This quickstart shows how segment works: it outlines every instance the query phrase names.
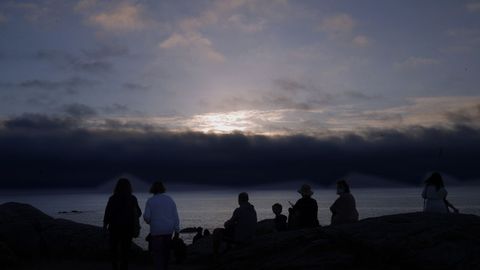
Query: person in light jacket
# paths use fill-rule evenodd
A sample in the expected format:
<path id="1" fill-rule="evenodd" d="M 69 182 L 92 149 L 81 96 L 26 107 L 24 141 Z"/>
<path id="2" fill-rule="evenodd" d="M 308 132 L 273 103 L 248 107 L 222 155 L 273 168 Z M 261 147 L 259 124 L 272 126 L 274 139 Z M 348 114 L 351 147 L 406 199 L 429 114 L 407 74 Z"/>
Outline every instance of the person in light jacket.
<path id="1" fill-rule="evenodd" d="M 345 180 L 341 180 L 337 182 L 337 193 L 339 196 L 330 208 L 332 214 L 331 221 L 331 225 L 335 225 L 351 223 L 358 221 L 359 217 L 358 210 L 357 212 L 355 199 L 351 193 L 350 188 L 348 184 Z"/>
<path id="2" fill-rule="evenodd" d="M 456 214 L 460 211 L 452 205 L 446 198 L 448 193 L 444 187 L 444 183 L 442 177 L 438 172 L 434 172 L 425 182 L 425 186 L 422 193 L 422 197 L 424 200 L 424 212 L 448 213 L 450 207 Z"/>
<path id="3" fill-rule="evenodd" d="M 172 244 L 172 234 L 174 238 L 178 238 L 179 232 L 179 219 L 176 205 L 172 198 L 164 193 L 166 190 L 162 182 L 156 181 L 151 187 L 150 192 L 154 195 L 147 200 L 143 217 L 146 223 L 150 225 L 150 237 L 149 244 L 156 270 L 161 270 L 168 269 L 168 265 L 170 257 L 170 252 Z"/>

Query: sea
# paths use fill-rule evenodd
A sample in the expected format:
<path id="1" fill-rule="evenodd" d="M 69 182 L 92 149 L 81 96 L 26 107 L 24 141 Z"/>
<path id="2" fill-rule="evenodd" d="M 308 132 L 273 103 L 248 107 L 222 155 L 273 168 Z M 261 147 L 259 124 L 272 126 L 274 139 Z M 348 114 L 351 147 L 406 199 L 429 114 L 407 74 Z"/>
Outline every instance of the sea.
<path id="1" fill-rule="evenodd" d="M 106 193 L 78 191 L 72 190 L 60 192 L 56 191 L 24 191 L 0 193 L 0 203 L 9 202 L 18 202 L 30 204 L 54 218 L 61 218 L 102 227 L 104 210 L 110 194 Z M 168 193 L 176 202 L 179 214 L 181 228 L 195 227 L 200 226 L 211 231 L 215 228 L 222 227 L 225 221 L 231 217 L 233 211 L 237 206 L 237 195 L 241 190 L 190 191 L 173 191 Z M 360 188 L 352 190 L 361 219 L 392 214 L 422 211 L 423 207 L 423 201 L 420 187 L 412 188 Z M 288 208 L 293 203 L 301 197 L 295 190 L 248 190 L 250 201 L 254 206 L 257 212 L 258 220 L 274 218 L 271 207 L 274 203 L 282 203 L 284 215 L 288 215 Z M 461 213 L 480 215 L 480 187 L 448 187 L 448 200 L 458 208 Z M 334 189 L 316 189 L 313 197 L 319 203 L 318 216 L 321 225 L 329 225 L 331 216 L 329 208 L 337 197 Z M 144 239 L 148 233 L 149 226 L 141 220 L 141 236 L 133 241 L 145 249 L 146 243 Z M 143 210 L 146 200 L 152 195 L 147 193 L 135 193 L 141 207 Z M 181 234 L 182 239 L 188 244 L 190 244 L 194 234 Z"/>

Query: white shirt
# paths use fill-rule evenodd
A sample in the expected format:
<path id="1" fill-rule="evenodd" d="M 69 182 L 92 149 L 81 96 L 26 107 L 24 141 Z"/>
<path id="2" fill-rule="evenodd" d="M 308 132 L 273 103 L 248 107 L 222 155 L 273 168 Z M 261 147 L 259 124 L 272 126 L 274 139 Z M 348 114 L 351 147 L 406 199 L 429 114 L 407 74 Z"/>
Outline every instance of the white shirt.
<path id="1" fill-rule="evenodd" d="M 422 197 L 425 199 L 424 211 L 427 212 L 433 212 L 446 213 L 448 212 L 448 208 L 447 208 L 444 200 L 447 196 L 447 192 L 445 188 L 441 188 L 437 190 L 435 186 L 431 185 L 427 185 L 424 189 L 422 193 Z"/>
<path id="2" fill-rule="evenodd" d="M 150 225 L 150 231 L 151 235 L 164 235 L 171 234 L 174 232 L 179 232 L 179 219 L 177 210 L 176 205 L 172 198 L 165 194 L 156 194 L 147 200 L 143 217 L 146 222 Z"/>

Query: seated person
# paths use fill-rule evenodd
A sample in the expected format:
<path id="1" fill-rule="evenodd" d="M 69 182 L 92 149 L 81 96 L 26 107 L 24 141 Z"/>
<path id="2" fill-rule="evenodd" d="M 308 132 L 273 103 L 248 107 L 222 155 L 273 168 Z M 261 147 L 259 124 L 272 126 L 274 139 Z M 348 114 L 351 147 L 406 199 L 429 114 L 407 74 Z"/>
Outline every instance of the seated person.
<path id="1" fill-rule="evenodd" d="M 228 244 L 227 249 L 233 244 L 240 245 L 250 242 L 254 238 L 257 224 L 257 215 L 253 205 L 248 202 L 249 198 L 247 193 L 243 192 L 238 195 L 239 207 L 235 209 L 231 218 L 224 223 L 224 229 L 218 228 L 213 231 L 213 242 L 214 254 L 218 254 L 221 242 L 224 241 Z"/>
<path id="2" fill-rule="evenodd" d="M 287 230 L 287 218 L 285 215 L 281 214 L 282 212 L 282 205 L 278 203 L 276 203 L 272 206 L 272 210 L 275 215 L 274 222 L 276 231 L 283 231 Z"/>
<path id="3" fill-rule="evenodd" d="M 337 193 L 339 196 L 330 209 L 332 213 L 331 221 L 331 225 L 335 225 L 351 223 L 358 221 L 359 217 L 356 207 L 356 203 L 354 198 L 350 192 L 350 189 L 348 184 L 345 180 L 337 181 Z"/>
<path id="4" fill-rule="evenodd" d="M 199 240 L 202 238 L 203 238 L 203 228 L 201 227 L 197 227 L 196 229 L 196 233 L 197 232 L 192 241 L 192 244 L 194 244 Z"/>
<path id="5" fill-rule="evenodd" d="M 288 223 L 289 229 L 296 229 L 311 228 L 320 226 L 318 219 L 318 206 L 316 200 L 312 198 L 313 192 L 310 186 L 305 184 L 297 191 L 301 194 L 302 198 L 297 201 L 289 210 L 289 219 Z"/>

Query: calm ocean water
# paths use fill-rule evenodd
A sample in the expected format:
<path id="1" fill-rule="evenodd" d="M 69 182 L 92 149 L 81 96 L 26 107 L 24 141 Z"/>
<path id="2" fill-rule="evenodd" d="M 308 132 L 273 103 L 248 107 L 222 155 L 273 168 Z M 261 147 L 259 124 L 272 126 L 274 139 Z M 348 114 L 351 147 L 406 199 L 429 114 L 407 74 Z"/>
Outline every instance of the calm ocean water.
<path id="1" fill-rule="evenodd" d="M 78 193 L 72 192 L 61 194 L 37 194 L 26 192 L 16 193 L 12 192 L 7 194 L 0 194 L 0 203 L 12 201 L 31 204 L 48 214 L 56 218 L 64 218 L 78 222 L 101 226 L 105 206 L 110 194 L 96 193 Z M 181 221 L 181 228 L 200 226 L 211 230 L 222 225 L 231 216 L 232 212 L 237 206 L 237 197 L 238 191 L 208 191 L 172 192 L 168 194 L 176 201 Z M 421 211 L 423 204 L 421 196 L 421 188 L 405 188 L 373 189 L 369 188 L 351 190 L 357 201 L 357 206 L 361 219 L 366 218 L 391 214 Z M 251 203 L 255 206 L 259 220 L 274 217 L 270 206 L 277 202 L 283 205 L 285 215 L 290 201 L 294 203 L 300 196 L 293 190 L 274 190 L 270 191 L 258 190 L 249 192 Z M 450 187 L 448 199 L 463 213 L 480 215 L 480 187 Z M 314 196 L 319 206 L 319 220 L 322 225 L 328 225 L 330 221 L 330 214 L 329 207 L 337 197 L 334 190 L 322 190 L 316 189 Z M 143 210 L 146 200 L 152 195 L 145 193 L 135 193 Z M 148 233 L 148 224 L 142 224 L 142 237 L 135 241 L 145 248 L 144 236 Z M 191 241 L 193 235 L 183 234 L 182 237 L 188 245 Z M 77 210 L 82 212 L 77 214 L 59 214 L 59 212 Z"/>

